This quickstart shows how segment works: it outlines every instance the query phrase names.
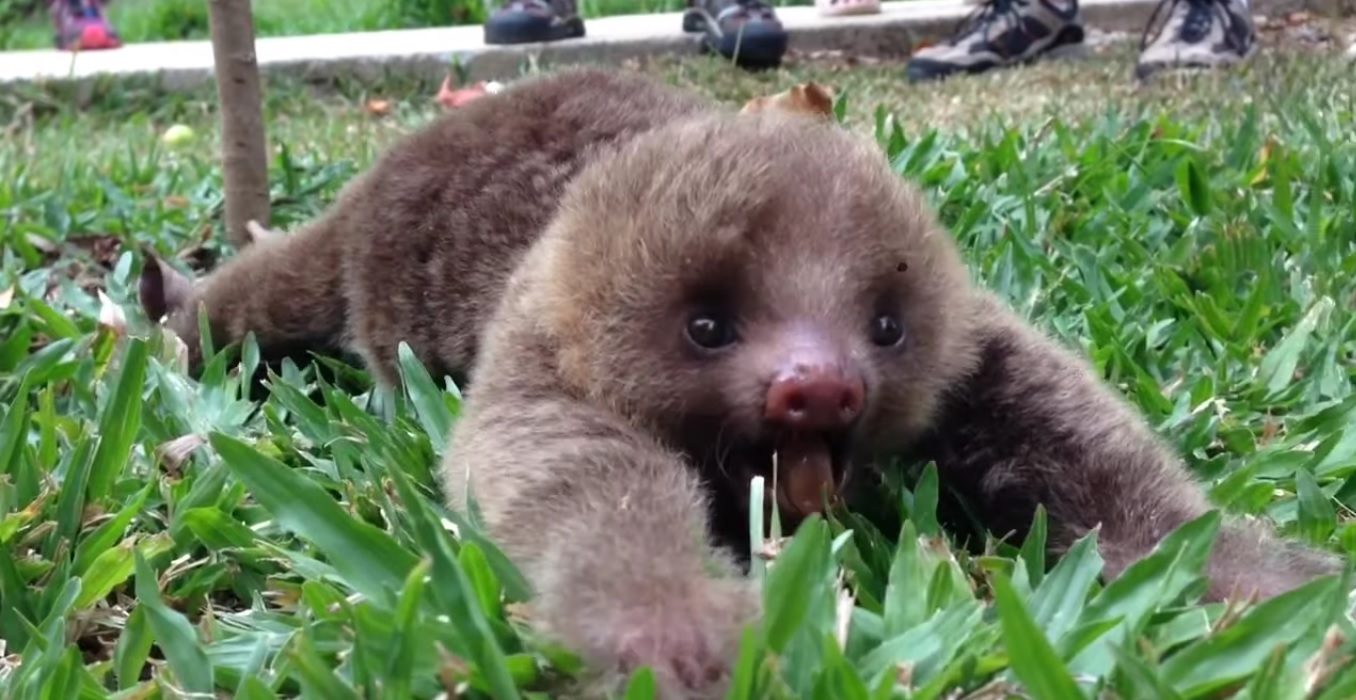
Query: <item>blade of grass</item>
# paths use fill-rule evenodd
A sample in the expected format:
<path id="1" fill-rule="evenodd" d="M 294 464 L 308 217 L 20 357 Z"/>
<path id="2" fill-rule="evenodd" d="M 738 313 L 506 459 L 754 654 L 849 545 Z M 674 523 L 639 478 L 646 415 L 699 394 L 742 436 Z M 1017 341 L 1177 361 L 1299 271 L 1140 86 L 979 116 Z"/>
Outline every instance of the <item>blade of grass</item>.
<path id="1" fill-rule="evenodd" d="M 1083 700 L 1087 697 L 1080 689 L 1046 637 L 1037 626 L 1034 618 L 1017 595 L 1007 577 L 1000 573 L 995 573 L 992 579 L 995 602 L 1002 631 L 1004 643 L 1013 672 L 1035 697 L 1045 700 Z"/>
<path id="2" fill-rule="evenodd" d="M 187 692 L 210 696 L 214 692 L 213 669 L 193 628 L 182 614 L 168 608 L 162 600 L 154 573 L 139 551 L 134 549 L 135 586 L 139 609 L 144 609 L 147 623 L 156 642 L 174 674 L 177 685 Z"/>
<path id="3" fill-rule="evenodd" d="M 397 545 L 386 533 L 367 523 L 354 520 L 317 484 L 277 461 L 261 454 L 238 439 L 214 431 L 208 439 L 235 476 L 248 486 L 252 495 L 272 514 L 280 526 L 314 543 L 353 587 L 371 598 L 391 604 L 405 577 L 415 564 L 415 557 Z"/>

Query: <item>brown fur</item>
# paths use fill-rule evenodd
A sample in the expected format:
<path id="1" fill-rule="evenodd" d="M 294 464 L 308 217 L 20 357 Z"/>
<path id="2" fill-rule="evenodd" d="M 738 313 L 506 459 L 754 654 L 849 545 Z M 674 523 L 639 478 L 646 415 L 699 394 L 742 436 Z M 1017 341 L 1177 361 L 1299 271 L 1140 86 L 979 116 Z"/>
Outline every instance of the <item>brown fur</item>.
<path id="1" fill-rule="evenodd" d="M 1163 534 L 1209 508 L 1198 487 L 1137 416 L 1093 378 L 1085 363 L 1020 321 L 990 295 L 971 286 L 953 242 L 932 218 L 920 195 L 891 172 L 877 146 L 824 122 L 770 114 L 697 116 L 649 132 L 587 167 L 570 185 L 555 217 L 513 273 L 475 366 L 477 392 L 468 399 L 444 459 L 445 489 L 454 508 L 475 496 L 491 533 L 536 587 L 535 619 L 613 679 L 643 663 L 655 667 L 667 697 L 718 697 L 743 624 L 758 619 L 758 601 L 729 550 L 743 538 L 744 468 L 762 469 L 742 449 L 768 440 L 770 428 L 761 418 L 768 385 L 797 339 L 810 334 L 845 366 L 861 369 L 867 388 L 865 408 L 852 430 L 847 461 L 861 469 L 897 452 L 939 461 L 941 476 L 971 494 L 994 529 L 1026 529 L 1039 502 L 1048 508 L 1056 551 L 1100 523 L 1100 542 L 1112 576 L 1149 551 Z M 1274 542 L 1260 530 L 1230 524 L 1210 565 L 1212 600 L 1236 589 L 1273 595 L 1335 568 L 1326 555 Z M 713 355 L 696 352 L 683 334 L 690 312 L 715 305 L 738 318 L 739 342 Z M 899 314 L 907 333 L 902 349 L 876 347 L 865 339 L 869 320 L 884 309 Z"/>
<path id="2" fill-rule="evenodd" d="M 195 282 L 160 259 L 148 258 L 143 265 L 140 294 L 143 308 L 153 320 L 164 316 L 166 325 L 187 345 L 190 367 L 197 369 L 203 363 L 198 330 L 198 306 L 206 307 L 214 347 L 242 340 L 248 332 L 254 331 L 266 360 L 298 355 L 310 349 L 322 353 L 340 351 L 346 308 L 340 282 L 341 252 L 335 240 L 340 236 L 332 213 L 292 235 L 259 236 L 252 230 L 253 242 L 215 272 Z M 342 192 L 338 210 L 354 198 L 353 187 Z"/>
<path id="3" fill-rule="evenodd" d="M 1039 502 L 1052 516 L 1050 547 L 1059 553 L 1100 523 L 1098 541 L 1107 576 L 1114 577 L 1147 553 L 1165 534 L 1213 507 L 1179 461 L 1128 404 L 1097 380 L 1086 362 L 1021 321 L 992 296 L 985 296 L 976 316 L 980 320 L 973 340 L 982 360 L 974 372 L 952 389 L 935 426 L 913 451 L 918 457 L 937 460 L 939 474 L 969 499 L 992 532 L 1025 534 Z M 1225 524 L 1207 571 L 1211 581 L 1206 599 L 1275 596 L 1316 576 L 1338 570 L 1333 556 L 1272 538 L 1264 526 L 1239 521 Z"/>
<path id="4" fill-rule="evenodd" d="M 143 265 L 142 307 L 155 319 L 168 313 L 166 324 L 190 346 L 192 367 L 198 368 L 197 306 L 206 304 L 215 347 L 238 341 L 252 329 L 266 358 L 349 349 L 360 355 L 380 383 L 391 385 L 397 380 L 396 348 L 403 339 L 436 377 L 445 374 L 462 379 L 477 347 L 477 339 L 510 270 L 549 218 L 565 184 L 594 151 L 687 113 L 720 108 L 710 100 L 635 76 L 594 70 L 569 70 L 546 79 L 530 78 L 454 111 L 396 144 L 367 171 L 348 184 L 324 215 L 289 236 L 251 230 L 257 242 L 196 283 L 159 260 Z"/>

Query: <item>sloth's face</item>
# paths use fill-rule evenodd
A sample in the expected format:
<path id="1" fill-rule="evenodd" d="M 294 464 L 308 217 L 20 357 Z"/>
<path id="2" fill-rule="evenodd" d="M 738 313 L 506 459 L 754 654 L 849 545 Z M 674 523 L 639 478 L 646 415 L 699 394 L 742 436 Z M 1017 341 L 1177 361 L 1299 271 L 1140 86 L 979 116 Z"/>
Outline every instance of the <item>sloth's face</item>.
<path id="1" fill-rule="evenodd" d="M 968 281 L 952 241 L 937 228 L 921 196 L 891 171 L 875 146 L 858 142 L 837 129 L 807 120 L 777 121 L 748 115 L 687 123 L 638 140 L 617 155 L 594 165 L 574 182 L 547 236 L 554 241 L 550 294 L 560 315 L 550 321 L 581 387 L 653 429 L 711 477 L 732 483 L 747 497 L 748 481 L 757 474 L 778 485 L 770 497 L 789 514 L 816 512 L 842 488 L 860 457 L 906 442 L 924 428 L 951 372 Z"/>
<path id="2" fill-rule="evenodd" d="M 854 329 L 843 320 L 856 314 L 844 313 L 821 319 L 808 312 L 791 313 L 776 321 L 766 316 L 741 316 L 735 308 L 709 303 L 694 308 L 682 330 L 678 362 L 690 368 L 682 373 L 692 380 L 685 389 L 679 442 L 684 452 L 746 499 L 754 476 L 763 476 L 768 500 L 790 516 L 803 517 L 832 504 L 850 476 L 853 455 L 869 437 L 860 431 L 866 417 L 873 413 L 880 374 L 875 365 L 905 351 L 906 335 L 902 318 L 888 310 L 869 315 Z"/>

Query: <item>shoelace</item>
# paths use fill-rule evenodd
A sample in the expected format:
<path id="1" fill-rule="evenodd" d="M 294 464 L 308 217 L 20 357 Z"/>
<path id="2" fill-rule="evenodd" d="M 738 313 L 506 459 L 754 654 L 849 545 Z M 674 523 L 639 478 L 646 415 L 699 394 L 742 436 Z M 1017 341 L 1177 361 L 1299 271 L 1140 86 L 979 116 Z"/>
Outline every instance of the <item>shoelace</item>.
<path id="1" fill-rule="evenodd" d="M 761 0 L 736 0 L 723 9 L 716 15 L 715 20 L 718 23 L 724 21 L 726 18 L 737 15 L 742 13 L 749 17 L 765 15 L 770 6 Z"/>
<path id="2" fill-rule="evenodd" d="M 1201 41 L 1208 33 L 1216 16 L 1225 26 L 1224 38 L 1226 45 L 1236 50 L 1241 50 L 1240 42 L 1235 33 L 1228 30 L 1234 21 L 1223 0 L 1162 0 L 1156 7 L 1145 27 L 1140 46 L 1142 50 L 1159 37 L 1170 22 L 1175 10 L 1180 3 L 1184 2 L 1188 5 L 1186 15 L 1178 32 L 1178 37 L 1185 42 L 1193 44 Z M 1166 6 L 1168 19 L 1163 26 L 1153 30 L 1160 13 Z"/>
<path id="3" fill-rule="evenodd" d="M 1001 17 L 1008 16 L 1016 25 L 1021 26 L 1020 9 L 1028 5 L 1030 0 L 987 0 L 969 15 L 961 20 L 953 31 L 950 43 L 956 44 L 966 37 L 980 31 L 988 31 Z"/>

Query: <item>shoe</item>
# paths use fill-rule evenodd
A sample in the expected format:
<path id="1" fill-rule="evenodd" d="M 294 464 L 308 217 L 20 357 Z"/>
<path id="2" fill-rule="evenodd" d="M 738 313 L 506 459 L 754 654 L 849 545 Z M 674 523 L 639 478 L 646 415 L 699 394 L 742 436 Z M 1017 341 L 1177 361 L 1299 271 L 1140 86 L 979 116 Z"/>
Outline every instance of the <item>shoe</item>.
<path id="1" fill-rule="evenodd" d="M 772 7 L 761 0 L 689 0 L 689 5 L 683 17 L 683 31 L 690 33 L 704 33 L 704 48 L 716 51 L 745 69 L 777 68 L 780 64 L 788 46 L 788 35 Z"/>
<path id="2" fill-rule="evenodd" d="M 937 79 L 960 73 L 976 74 L 993 69 L 1031 61 L 1075 48 L 1083 48 L 1084 32 L 1076 0 L 1058 4 L 1045 0 L 986 0 L 980 8 L 962 21 L 947 41 L 921 50 L 914 54 L 906 68 L 907 79 L 911 82 Z"/>
<path id="3" fill-rule="evenodd" d="M 1162 0 L 1148 22 L 1141 40 L 1141 54 L 1136 67 L 1136 76 L 1142 81 L 1163 70 L 1216 68 L 1238 63 L 1252 56 L 1257 48 L 1255 28 L 1249 8 L 1239 0 Z M 1164 7 L 1168 8 L 1166 23 L 1150 39 L 1150 30 Z"/>
<path id="4" fill-rule="evenodd" d="M 53 0 L 50 5 L 50 11 L 55 27 L 54 43 L 59 50 L 78 51 L 113 49 L 121 47 L 122 43 L 119 36 L 103 16 L 101 0 L 81 0 L 75 3 L 68 0 Z"/>
<path id="5" fill-rule="evenodd" d="M 816 0 L 815 4 L 820 16 L 829 18 L 871 14 L 879 14 L 882 10 L 880 0 Z"/>
<path id="6" fill-rule="evenodd" d="M 505 45 L 547 42 L 586 36 L 583 18 L 578 13 L 575 0 L 510 0 L 493 11 L 484 25 L 484 40 L 486 44 Z"/>

